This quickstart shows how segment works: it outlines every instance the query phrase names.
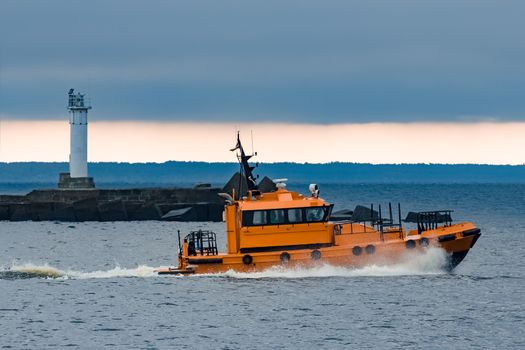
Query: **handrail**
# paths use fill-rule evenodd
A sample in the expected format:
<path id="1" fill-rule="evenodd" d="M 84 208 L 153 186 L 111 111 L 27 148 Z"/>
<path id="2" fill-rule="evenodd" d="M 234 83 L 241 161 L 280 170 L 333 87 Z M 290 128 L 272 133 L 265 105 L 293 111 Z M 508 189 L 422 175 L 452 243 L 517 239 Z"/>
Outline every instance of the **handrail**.
<path id="1" fill-rule="evenodd" d="M 188 254 L 195 256 L 199 253 L 200 256 L 208 255 L 218 255 L 218 252 L 216 235 L 214 232 L 205 230 L 191 231 L 185 238 L 188 244 Z"/>

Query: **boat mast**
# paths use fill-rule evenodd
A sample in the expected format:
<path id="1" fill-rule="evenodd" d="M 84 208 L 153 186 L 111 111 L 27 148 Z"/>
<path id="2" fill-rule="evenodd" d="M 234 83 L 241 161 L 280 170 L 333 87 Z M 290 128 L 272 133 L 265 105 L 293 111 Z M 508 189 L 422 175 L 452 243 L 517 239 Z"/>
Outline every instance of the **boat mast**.
<path id="1" fill-rule="evenodd" d="M 241 166 L 243 172 L 246 178 L 248 189 L 250 191 L 258 191 L 258 186 L 257 186 L 255 178 L 253 174 L 253 170 L 256 167 L 251 166 L 248 161 L 253 155 L 246 155 L 242 146 L 240 138 L 240 134 L 241 133 L 237 132 L 237 142 L 236 146 L 229 151 L 234 151 L 239 148 L 240 155 L 238 155 L 238 159 Z"/>

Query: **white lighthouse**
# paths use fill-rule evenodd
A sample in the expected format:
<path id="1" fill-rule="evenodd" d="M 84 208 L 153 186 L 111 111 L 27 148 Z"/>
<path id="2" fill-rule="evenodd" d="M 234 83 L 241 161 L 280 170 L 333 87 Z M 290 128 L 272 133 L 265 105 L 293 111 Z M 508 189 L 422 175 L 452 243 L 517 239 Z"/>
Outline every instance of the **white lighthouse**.
<path id="1" fill-rule="evenodd" d="M 60 174 L 59 188 L 94 188 L 94 183 L 92 178 L 88 177 L 87 158 L 87 135 L 88 121 L 87 117 L 88 111 L 92 107 L 84 99 L 85 94 L 74 93 L 74 89 L 70 89 L 68 93 L 68 104 L 70 131 L 70 138 L 69 173 L 64 173 Z"/>

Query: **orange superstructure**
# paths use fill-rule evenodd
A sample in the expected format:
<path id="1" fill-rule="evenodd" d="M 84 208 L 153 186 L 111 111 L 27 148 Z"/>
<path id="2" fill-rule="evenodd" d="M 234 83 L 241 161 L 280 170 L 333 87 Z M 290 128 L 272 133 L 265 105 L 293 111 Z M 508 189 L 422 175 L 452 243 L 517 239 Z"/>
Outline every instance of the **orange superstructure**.
<path id="1" fill-rule="evenodd" d="M 307 267 L 315 264 L 324 263 L 339 266 L 357 267 L 372 263 L 395 263 L 406 251 L 423 250 L 430 246 L 442 247 L 450 256 L 446 268 L 451 269 L 461 262 L 480 235 L 480 231 L 474 224 L 467 222 L 453 224 L 449 211 L 426 212 L 409 214 L 417 225 L 416 229 L 408 231 L 402 227 L 399 206 L 397 223 L 392 217 L 392 208 L 389 207 L 389 218 L 382 218 L 380 206 L 379 213 L 370 208 L 367 215 L 342 221 L 329 221 L 333 206 L 320 198 L 317 185 L 310 185 L 310 195 L 304 196 L 285 188 L 285 179 L 277 180 L 277 191 L 261 193 L 257 187 L 248 162 L 249 156 L 245 156 L 239 139 L 236 149 L 240 150 L 240 159 L 248 185 L 247 195 L 234 200 L 235 194 L 222 194 L 226 199 L 225 211 L 227 252 L 218 253 L 215 233 L 208 231 L 194 231 L 187 235 L 179 245 L 178 267 L 157 269 L 158 274 L 182 274 L 223 272 L 228 270 L 247 271 L 260 270 L 277 265 L 298 266 Z"/>

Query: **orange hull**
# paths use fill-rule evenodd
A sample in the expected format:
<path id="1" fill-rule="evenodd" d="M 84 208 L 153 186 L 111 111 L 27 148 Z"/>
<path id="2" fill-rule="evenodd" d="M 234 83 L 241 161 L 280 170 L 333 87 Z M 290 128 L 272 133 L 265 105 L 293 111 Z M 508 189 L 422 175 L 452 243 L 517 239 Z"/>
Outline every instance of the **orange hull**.
<path id="1" fill-rule="evenodd" d="M 178 268 L 160 268 L 156 270 L 159 274 L 198 274 L 219 273 L 231 270 L 242 272 L 262 271 L 271 267 L 282 265 L 289 267 L 311 267 L 323 263 L 335 266 L 352 267 L 360 267 L 372 264 L 393 264 L 399 261 L 404 254 L 411 251 L 423 251 L 429 247 L 440 247 L 448 253 L 448 263 L 443 268 L 451 270 L 461 262 L 480 236 L 480 231 L 471 223 L 460 223 L 445 227 L 439 227 L 434 230 L 424 232 L 420 235 L 410 231 L 407 237 L 401 238 L 399 233 L 387 233 L 381 234 L 369 228 L 369 232 L 351 233 L 344 233 L 348 227 L 343 227 L 341 234 L 337 236 L 335 245 L 323 247 L 310 247 L 306 249 L 287 249 L 264 252 L 255 252 L 247 254 L 222 254 L 211 256 L 182 257 Z"/>

